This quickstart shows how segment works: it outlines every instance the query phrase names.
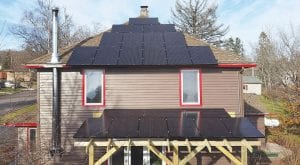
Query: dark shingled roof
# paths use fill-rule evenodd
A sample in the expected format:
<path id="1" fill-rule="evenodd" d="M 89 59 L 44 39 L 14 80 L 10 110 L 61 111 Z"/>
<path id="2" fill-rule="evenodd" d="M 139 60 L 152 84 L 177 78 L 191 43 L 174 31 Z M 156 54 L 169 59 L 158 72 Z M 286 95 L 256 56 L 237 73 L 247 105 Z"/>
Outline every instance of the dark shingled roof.
<path id="1" fill-rule="evenodd" d="M 129 18 L 129 25 L 112 25 L 112 32 L 105 32 L 98 47 L 79 47 L 75 49 L 67 63 L 67 65 L 73 66 L 88 65 L 110 65 L 117 66 L 124 65 L 128 66 L 137 65 L 187 65 L 218 64 L 209 46 L 187 46 L 183 33 L 179 32 L 176 32 L 174 24 L 160 24 L 157 18 Z"/>
<path id="2" fill-rule="evenodd" d="M 105 60 L 107 65 L 111 65 L 122 61 L 124 65 L 129 62 L 121 59 L 116 58 L 115 57 L 118 50 L 115 46 L 121 46 L 116 42 L 110 41 L 105 35 L 112 35 L 115 33 L 113 40 L 118 40 L 118 37 L 124 37 L 125 33 L 129 33 L 125 35 L 127 36 L 134 32 L 139 31 L 143 34 L 144 39 L 147 39 L 147 35 L 151 33 L 149 39 L 151 42 L 151 35 L 153 37 L 160 34 L 172 33 L 175 34 L 174 25 L 170 24 L 159 24 L 158 19 L 156 18 L 130 18 L 129 23 L 124 24 L 120 25 L 114 25 L 112 29 L 95 36 L 86 39 L 78 43 L 59 49 L 60 59 L 61 64 L 67 64 L 70 58 L 74 51 L 79 49 L 82 47 L 97 47 L 96 51 L 97 55 L 91 60 L 95 62 Z M 216 59 L 216 63 L 229 64 L 235 63 L 246 64 L 252 63 L 247 61 L 240 56 L 229 51 L 224 50 L 207 43 L 204 41 L 197 39 L 190 35 L 180 33 L 183 38 L 185 45 L 187 50 L 181 49 L 180 50 L 185 57 L 189 56 L 191 62 L 183 61 L 182 64 L 193 64 L 193 57 L 197 63 L 202 62 L 208 63 L 207 56 L 209 60 Z M 154 63 L 158 65 L 163 65 L 168 64 L 168 58 L 175 63 L 180 61 L 177 56 L 178 47 L 172 47 L 165 45 L 165 49 L 161 49 L 161 45 L 159 45 L 159 48 L 154 47 L 158 45 L 152 45 L 149 43 L 144 49 L 143 60 L 139 59 L 139 61 L 135 64 L 153 65 Z M 49 53 L 33 60 L 27 63 L 27 65 L 41 65 L 46 64 L 50 61 L 51 57 L 51 53 Z M 135 58 L 140 50 L 128 49 L 128 47 L 124 47 L 124 51 L 121 55 L 125 52 L 135 52 Z M 195 49 L 202 49 L 200 48 L 192 48 L 200 46 L 204 49 L 198 51 L 201 52 L 201 57 L 194 54 Z M 162 57 L 165 55 L 165 51 L 175 52 L 172 57 Z M 152 24 L 145 24 L 145 19 L 151 19 Z M 173 44 L 182 42 L 182 40 L 173 41 L 169 41 Z M 104 54 L 109 53 L 111 57 L 108 58 L 103 56 L 103 51 Z M 160 42 L 159 36 L 155 42 Z M 173 36 L 167 37 L 165 42 Z M 185 54 L 188 50 L 189 54 Z M 102 47 L 99 50 L 99 45 Z M 212 56 L 210 55 L 209 50 L 212 54 Z M 86 54 L 83 55 L 86 59 Z M 114 60 L 109 59 L 111 58 L 115 58 Z M 75 52 L 74 55 L 79 54 Z M 142 29 L 137 27 L 143 27 Z M 89 51 L 93 51 L 90 48 Z M 112 33 L 108 32 L 112 31 Z M 123 34 L 116 34 L 121 33 Z"/>

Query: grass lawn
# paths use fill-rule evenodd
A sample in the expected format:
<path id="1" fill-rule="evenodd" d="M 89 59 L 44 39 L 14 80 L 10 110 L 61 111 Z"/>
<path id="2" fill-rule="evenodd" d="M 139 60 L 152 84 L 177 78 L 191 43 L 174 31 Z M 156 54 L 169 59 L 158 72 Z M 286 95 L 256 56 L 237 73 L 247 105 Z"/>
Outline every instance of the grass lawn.
<path id="1" fill-rule="evenodd" d="M 36 113 L 37 107 L 37 105 L 35 104 L 28 106 L 7 114 L 0 116 L 0 125 L 1 125 L 8 122 L 12 123 L 13 122 L 18 122 L 18 120 L 20 120 L 24 122 L 28 116 L 29 114 Z"/>
<path id="2" fill-rule="evenodd" d="M 0 91 L 0 96 L 3 95 L 12 94 L 17 93 L 22 91 L 22 88 L 15 88 L 17 89 L 9 88 L 1 88 Z"/>
<path id="3" fill-rule="evenodd" d="M 284 114 L 286 114 L 286 111 L 285 106 L 283 101 L 276 100 L 272 99 L 268 99 L 268 98 L 264 96 L 260 96 L 260 100 L 264 106 L 265 106 L 267 111 L 270 113 L 274 113 L 279 115 Z"/>

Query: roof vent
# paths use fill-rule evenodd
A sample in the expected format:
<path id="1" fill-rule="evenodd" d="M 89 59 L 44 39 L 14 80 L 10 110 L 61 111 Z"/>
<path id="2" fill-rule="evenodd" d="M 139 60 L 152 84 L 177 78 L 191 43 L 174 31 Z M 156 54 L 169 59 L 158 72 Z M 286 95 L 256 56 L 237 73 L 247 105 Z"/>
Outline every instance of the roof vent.
<path id="1" fill-rule="evenodd" d="M 140 17 L 148 17 L 148 6 L 141 6 Z"/>

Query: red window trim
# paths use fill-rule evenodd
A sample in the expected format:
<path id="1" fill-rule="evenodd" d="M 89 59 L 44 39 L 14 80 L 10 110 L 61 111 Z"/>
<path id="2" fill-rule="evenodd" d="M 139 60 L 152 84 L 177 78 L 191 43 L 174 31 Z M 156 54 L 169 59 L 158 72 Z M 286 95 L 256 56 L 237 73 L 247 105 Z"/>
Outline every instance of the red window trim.
<path id="1" fill-rule="evenodd" d="M 105 83 L 106 85 L 105 74 L 105 70 L 103 69 L 82 69 L 82 106 L 89 107 L 101 107 L 105 106 L 106 100 L 105 98 L 106 94 L 106 88 Z M 86 104 L 85 99 L 86 99 L 85 90 L 85 71 L 87 70 L 101 70 L 103 74 L 102 77 L 102 95 L 103 93 L 102 99 L 102 103 L 98 104 Z"/>
<path id="2" fill-rule="evenodd" d="M 179 76 L 179 89 L 180 105 L 181 107 L 190 106 L 196 106 L 198 107 L 203 105 L 202 102 L 203 104 L 202 97 L 202 71 L 201 69 L 187 68 L 185 69 L 180 69 Z M 199 94 L 200 102 L 196 104 L 184 103 L 183 104 L 182 91 L 182 71 L 184 70 L 198 70 L 199 78 L 199 92 L 198 90 Z"/>

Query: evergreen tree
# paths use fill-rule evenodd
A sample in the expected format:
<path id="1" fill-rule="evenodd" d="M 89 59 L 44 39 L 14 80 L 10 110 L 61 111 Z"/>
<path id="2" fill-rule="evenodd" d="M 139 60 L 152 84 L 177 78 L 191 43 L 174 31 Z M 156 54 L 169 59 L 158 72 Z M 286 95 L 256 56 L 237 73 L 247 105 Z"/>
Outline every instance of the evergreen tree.
<path id="1" fill-rule="evenodd" d="M 231 36 L 229 39 L 225 40 L 223 46 L 225 49 L 233 52 L 240 55 L 240 56 L 244 56 L 244 50 L 242 40 L 241 42 L 240 38 L 236 37 L 234 40 Z"/>
<path id="2" fill-rule="evenodd" d="M 224 24 L 217 24 L 217 18 L 216 11 L 218 7 L 217 5 L 212 5 L 208 6 L 207 0 L 190 0 L 184 1 L 178 0 L 176 1 L 175 10 L 171 9 L 172 15 L 172 20 L 176 27 L 181 31 L 187 33 L 196 37 L 197 38 L 202 39 L 208 42 L 219 46 L 222 42 L 221 38 L 228 32 L 228 26 L 224 27 Z"/>

